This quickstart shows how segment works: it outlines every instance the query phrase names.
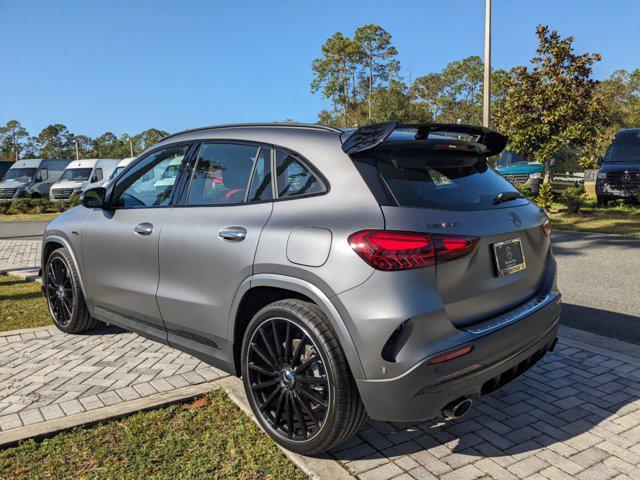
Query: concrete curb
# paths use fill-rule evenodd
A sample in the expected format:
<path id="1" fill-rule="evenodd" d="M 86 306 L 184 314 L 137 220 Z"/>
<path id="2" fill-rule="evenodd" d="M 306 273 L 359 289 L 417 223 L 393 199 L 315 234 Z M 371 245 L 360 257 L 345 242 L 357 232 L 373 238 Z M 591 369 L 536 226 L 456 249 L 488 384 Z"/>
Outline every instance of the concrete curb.
<path id="1" fill-rule="evenodd" d="M 307 475 L 311 478 L 318 480 L 328 479 L 337 480 L 353 480 L 354 477 L 336 461 L 327 455 L 312 457 L 297 454 L 278 446 L 285 455 L 291 461 Z M 236 377 L 227 377 L 219 381 L 219 386 L 225 390 L 229 396 L 252 421 L 259 425 L 259 424 L 251 409 L 243 387 L 242 380 Z"/>
<path id="2" fill-rule="evenodd" d="M 8 430 L 0 433 L 0 447 L 4 448 L 14 445 L 23 440 L 43 437 L 79 426 L 89 426 L 107 420 L 117 419 L 131 414 L 156 408 L 180 401 L 184 401 L 216 389 L 221 388 L 222 379 L 214 381 L 180 388 L 167 392 L 163 392 L 146 397 L 122 403 L 64 417 L 24 427 Z"/>
<path id="3" fill-rule="evenodd" d="M 26 281 L 34 281 L 38 283 L 42 284 L 41 276 L 40 278 L 39 273 L 39 268 L 25 267 L 14 267 L 0 270 L 0 274 L 2 274 L 13 277 L 19 278 Z"/>
<path id="4" fill-rule="evenodd" d="M 4 331 L 0 331 L 0 337 L 12 336 L 43 331 L 56 331 L 57 329 L 53 324 L 48 326 L 33 327 L 27 328 L 14 330 Z"/>

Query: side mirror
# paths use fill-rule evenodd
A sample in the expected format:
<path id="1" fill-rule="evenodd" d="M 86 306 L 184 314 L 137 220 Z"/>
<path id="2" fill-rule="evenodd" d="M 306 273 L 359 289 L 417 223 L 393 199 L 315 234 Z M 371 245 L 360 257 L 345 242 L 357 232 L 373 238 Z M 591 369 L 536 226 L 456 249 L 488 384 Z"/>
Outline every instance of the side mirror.
<path id="1" fill-rule="evenodd" d="M 107 206 L 106 197 L 106 189 L 103 187 L 94 187 L 83 192 L 81 196 L 80 202 L 84 207 L 89 208 L 104 208 Z"/>
<path id="2" fill-rule="evenodd" d="M 554 158 L 550 160 L 549 165 L 551 167 L 556 167 L 557 165 L 557 159 Z"/>
<path id="3" fill-rule="evenodd" d="M 597 163 L 598 165 L 602 165 L 603 161 L 603 157 L 602 156 L 598 156 L 597 159 Z"/>

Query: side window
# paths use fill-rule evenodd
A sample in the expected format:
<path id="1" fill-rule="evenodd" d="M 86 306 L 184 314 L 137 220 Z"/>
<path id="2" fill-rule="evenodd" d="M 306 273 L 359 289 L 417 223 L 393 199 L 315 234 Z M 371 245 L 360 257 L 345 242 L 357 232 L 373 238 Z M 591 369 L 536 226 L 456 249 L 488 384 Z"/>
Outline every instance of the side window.
<path id="1" fill-rule="evenodd" d="M 291 154 L 283 151 L 276 151 L 276 166 L 278 198 L 315 194 L 324 192 L 326 189 L 320 180 L 299 160 Z"/>
<path id="2" fill-rule="evenodd" d="M 272 187 L 271 162 L 271 150 L 267 148 L 261 148 L 255 163 L 253 175 L 249 192 L 248 199 L 249 202 L 270 200 L 273 198 Z"/>
<path id="3" fill-rule="evenodd" d="M 39 170 L 35 181 L 39 183 L 48 180 L 48 170 L 45 168 L 43 168 Z"/>
<path id="4" fill-rule="evenodd" d="M 98 168 L 94 170 L 91 180 L 91 183 L 94 183 L 99 181 L 103 179 L 103 170 L 100 168 Z"/>
<path id="5" fill-rule="evenodd" d="M 199 152 L 195 169 L 192 177 L 187 204 L 192 205 L 218 205 L 243 203 L 249 181 L 250 174 L 259 149 L 255 146 L 232 144 L 213 143 L 203 145 Z"/>
<path id="6" fill-rule="evenodd" d="M 156 206 L 166 206 L 170 204 L 174 186 L 180 166 L 188 149 L 189 145 L 179 145 L 155 152 L 136 164 L 134 168 L 127 172 L 126 176 L 120 179 L 115 186 L 112 204 L 117 207 L 129 207 L 136 208 Z"/>

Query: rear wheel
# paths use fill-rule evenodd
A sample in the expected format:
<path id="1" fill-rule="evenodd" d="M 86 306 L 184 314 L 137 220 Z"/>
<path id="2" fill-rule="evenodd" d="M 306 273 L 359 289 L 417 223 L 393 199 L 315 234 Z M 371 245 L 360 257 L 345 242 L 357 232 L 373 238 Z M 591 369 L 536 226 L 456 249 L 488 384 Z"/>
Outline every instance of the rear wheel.
<path id="1" fill-rule="evenodd" d="M 303 454 L 317 454 L 329 450 L 357 432 L 366 419 L 366 414 L 347 364 L 345 356 L 324 315 L 316 305 L 298 300 L 283 300 L 271 304 L 259 311 L 250 322 L 244 338 L 242 352 L 242 371 L 244 387 L 253 411 L 262 426 L 275 441 L 289 450 Z"/>
<path id="2" fill-rule="evenodd" d="M 71 256 L 66 248 L 59 248 L 50 255 L 44 270 L 43 281 L 45 295 L 51 316 L 56 327 L 66 333 L 79 333 L 97 327 L 98 321 L 91 317 L 89 313 L 80 287 L 79 278 Z"/>

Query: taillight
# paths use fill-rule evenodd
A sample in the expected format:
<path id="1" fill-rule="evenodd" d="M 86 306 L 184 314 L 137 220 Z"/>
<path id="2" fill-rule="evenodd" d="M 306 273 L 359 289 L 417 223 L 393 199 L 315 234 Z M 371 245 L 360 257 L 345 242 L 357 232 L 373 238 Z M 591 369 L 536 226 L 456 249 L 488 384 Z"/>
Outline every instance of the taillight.
<path id="1" fill-rule="evenodd" d="M 541 226 L 542 229 L 545 235 L 548 237 L 551 235 L 551 225 L 549 220 L 547 219 Z"/>
<path id="2" fill-rule="evenodd" d="M 475 247 L 479 239 L 475 237 L 452 236 L 414 232 L 379 230 L 365 230 L 352 234 L 348 239 L 351 247 L 363 260 L 376 269 L 386 271 L 394 271 L 421 268 L 456 259 L 472 251 Z"/>

